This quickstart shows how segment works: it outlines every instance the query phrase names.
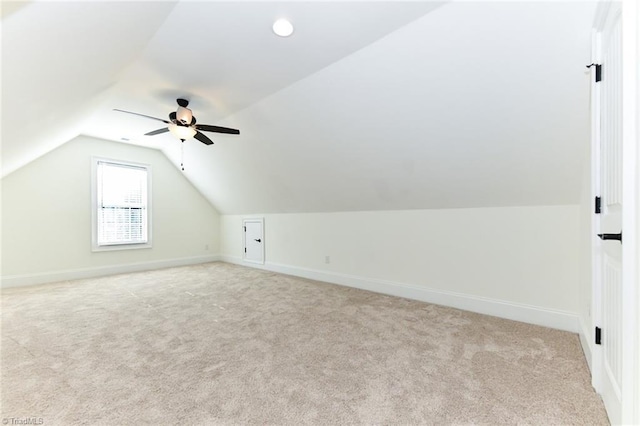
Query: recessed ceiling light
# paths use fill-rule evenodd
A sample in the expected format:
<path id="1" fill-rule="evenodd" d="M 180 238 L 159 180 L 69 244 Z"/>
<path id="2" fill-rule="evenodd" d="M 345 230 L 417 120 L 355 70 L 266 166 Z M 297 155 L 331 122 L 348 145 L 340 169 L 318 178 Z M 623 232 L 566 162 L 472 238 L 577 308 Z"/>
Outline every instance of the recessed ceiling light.
<path id="1" fill-rule="evenodd" d="M 288 20 L 284 19 L 278 19 L 273 25 L 273 30 L 275 34 L 282 37 L 286 37 L 290 36 L 293 32 L 293 26 Z"/>

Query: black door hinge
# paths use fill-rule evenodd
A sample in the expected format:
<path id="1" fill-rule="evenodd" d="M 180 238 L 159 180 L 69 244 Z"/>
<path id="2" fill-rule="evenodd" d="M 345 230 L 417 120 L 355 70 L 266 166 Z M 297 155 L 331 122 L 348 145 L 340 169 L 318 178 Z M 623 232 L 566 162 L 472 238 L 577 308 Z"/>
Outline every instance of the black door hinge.
<path id="1" fill-rule="evenodd" d="M 622 242 L 622 232 L 615 234 L 611 233 L 607 233 L 597 234 L 600 239 L 605 240 L 616 240 L 620 241 L 621 244 Z"/>
<path id="2" fill-rule="evenodd" d="M 246 226 L 244 226 L 244 232 L 246 232 Z"/>
<path id="3" fill-rule="evenodd" d="M 601 343 L 602 331 L 600 327 L 595 327 L 595 344 L 600 345 L 601 345 Z"/>
<path id="4" fill-rule="evenodd" d="M 245 254 L 247 251 L 246 246 L 244 249 Z"/>
<path id="5" fill-rule="evenodd" d="M 602 79 L 602 66 L 601 64 L 597 64 L 593 63 L 589 65 L 587 65 L 587 68 L 592 68 L 590 67 L 595 66 L 595 82 L 600 82 Z"/>
<path id="6" fill-rule="evenodd" d="M 596 196 L 595 199 L 595 214 L 600 214 L 601 212 L 601 198 L 600 196 Z"/>

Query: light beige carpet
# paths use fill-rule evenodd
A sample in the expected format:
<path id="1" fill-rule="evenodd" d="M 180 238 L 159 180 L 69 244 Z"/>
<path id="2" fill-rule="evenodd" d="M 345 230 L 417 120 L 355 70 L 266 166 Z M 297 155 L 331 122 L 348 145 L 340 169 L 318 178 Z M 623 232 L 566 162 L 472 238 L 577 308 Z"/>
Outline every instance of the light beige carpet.
<path id="1" fill-rule="evenodd" d="M 207 264 L 4 291 L 2 295 L 2 418 L 42 417 L 45 425 L 66 424 L 321 424 L 608 424 L 603 405 L 591 387 L 587 367 L 576 335 L 463 311 L 221 263 Z"/>

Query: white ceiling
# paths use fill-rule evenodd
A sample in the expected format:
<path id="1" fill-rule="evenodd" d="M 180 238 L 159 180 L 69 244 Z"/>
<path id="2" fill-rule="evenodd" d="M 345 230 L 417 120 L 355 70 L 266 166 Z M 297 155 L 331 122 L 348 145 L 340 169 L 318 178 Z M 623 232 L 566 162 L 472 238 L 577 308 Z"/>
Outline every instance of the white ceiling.
<path id="1" fill-rule="evenodd" d="M 177 166 L 180 162 L 180 143 L 169 134 L 147 137 L 142 134 L 163 126 L 158 122 L 112 111 L 113 107 L 162 118 L 176 109 L 175 98 L 187 97 L 199 122 L 240 128 L 240 136 L 209 134 L 216 144 L 207 147 L 194 140 L 185 142 L 185 175 L 223 213 L 266 213 L 561 204 L 578 202 L 583 150 L 589 135 L 589 76 L 584 67 L 590 60 L 590 29 L 595 9 L 595 2 L 472 2 L 149 2 L 33 2 L 2 16 L 2 167 L 4 176 L 80 133 L 162 149 Z M 297 31 L 288 39 L 277 38 L 270 30 L 273 20 L 285 16 L 293 22 Z"/>

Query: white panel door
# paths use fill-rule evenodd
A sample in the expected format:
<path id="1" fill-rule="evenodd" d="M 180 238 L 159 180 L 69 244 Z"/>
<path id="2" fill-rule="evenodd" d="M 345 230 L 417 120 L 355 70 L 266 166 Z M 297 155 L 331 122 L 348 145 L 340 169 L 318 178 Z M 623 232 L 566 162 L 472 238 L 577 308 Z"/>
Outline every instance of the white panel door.
<path id="1" fill-rule="evenodd" d="M 616 240 L 617 234 L 622 232 L 622 104 L 621 9 L 612 8 L 610 12 L 601 35 L 602 79 L 600 83 L 600 171 L 601 211 L 599 217 L 600 241 L 598 245 L 600 263 L 600 298 L 601 308 L 600 315 L 602 352 L 601 357 L 601 394 L 612 424 L 620 424 L 622 413 L 622 355 L 623 347 L 622 330 L 623 326 L 622 251 L 622 241 Z"/>
<path id="2" fill-rule="evenodd" d="M 263 264 L 264 262 L 264 237 L 263 233 L 264 221 L 261 219 L 247 219 L 243 220 L 244 246 L 244 254 L 243 258 L 245 261 Z"/>

